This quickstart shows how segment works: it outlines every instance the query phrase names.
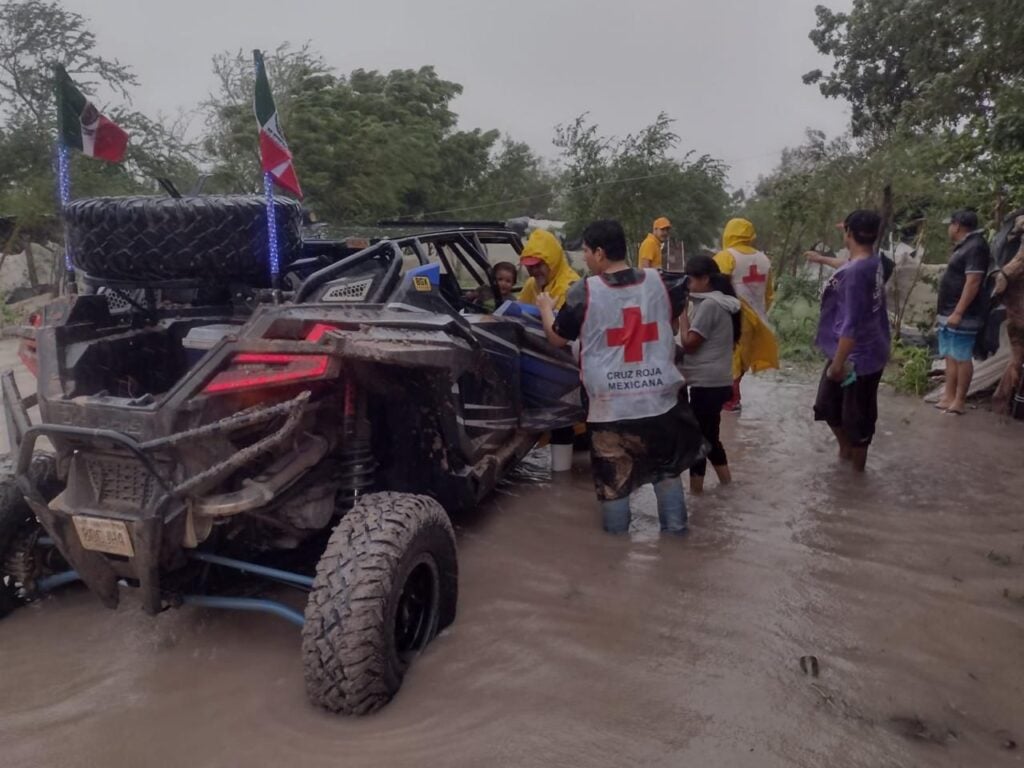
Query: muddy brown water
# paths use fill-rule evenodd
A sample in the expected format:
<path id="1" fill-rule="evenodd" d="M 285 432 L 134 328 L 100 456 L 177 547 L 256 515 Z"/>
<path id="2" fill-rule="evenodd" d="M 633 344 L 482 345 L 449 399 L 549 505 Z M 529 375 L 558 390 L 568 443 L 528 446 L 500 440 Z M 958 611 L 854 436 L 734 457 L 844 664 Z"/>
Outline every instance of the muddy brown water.
<path id="1" fill-rule="evenodd" d="M 765 378 L 749 383 L 743 415 L 728 418 L 725 433 L 737 483 L 689 501 L 693 534 L 686 541 L 658 539 L 652 493 L 640 493 L 632 536 L 616 539 L 602 534 L 583 455 L 570 475 L 550 477 L 539 454 L 459 529 L 461 592 L 458 620 L 417 660 L 396 699 L 376 716 L 347 720 L 318 711 L 304 699 L 297 629 L 272 617 L 187 608 L 147 618 L 129 593 L 118 611 L 106 611 L 81 587 L 71 587 L 0 622 L 0 764 L 6 768 L 121 766 L 898 766 L 1024 766 L 1024 424 L 1000 422 L 984 412 L 949 418 L 911 399 L 883 396 L 881 428 L 865 478 L 855 478 L 836 463 L 824 428 L 809 421 L 812 386 Z"/>

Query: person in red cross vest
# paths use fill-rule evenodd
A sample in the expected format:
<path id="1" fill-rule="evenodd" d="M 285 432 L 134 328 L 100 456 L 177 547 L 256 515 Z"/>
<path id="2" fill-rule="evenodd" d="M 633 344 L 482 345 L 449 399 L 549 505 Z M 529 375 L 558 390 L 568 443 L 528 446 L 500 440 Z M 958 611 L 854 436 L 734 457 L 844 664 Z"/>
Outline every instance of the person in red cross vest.
<path id="1" fill-rule="evenodd" d="M 740 381 L 747 371 L 758 372 L 779 367 L 779 353 L 778 344 L 767 317 L 773 298 L 770 259 L 755 247 L 756 232 L 752 223 L 745 219 L 736 218 L 728 222 L 723 233 L 723 249 L 714 258 L 722 273 L 730 276 L 737 294 L 741 301 L 741 338 L 733 354 L 733 397 L 723 408 L 727 411 L 737 411 L 741 408 Z"/>
<path id="2" fill-rule="evenodd" d="M 683 380 L 676 364 L 675 334 L 688 297 L 684 280 L 661 276 L 655 269 L 640 270 L 629 267 L 625 234 L 619 222 L 607 220 L 592 223 L 583 233 L 584 257 L 592 276 L 571 286 L 562 311 L 555 316 L 555 299 L 543 293 L 537 300 L 549 342 L 560 347 L 580 339 L 581 380 L 588 396 L 588 426 L 591 437 L 591 463 L 596 493 L 602 508 L 604 530 L 613 533 L 627 533 L 631 524 L 630 493 L 643 484 L 654 484 L 661 531 L 673 534 L 686 534 L 688 519 L 680 474 L 705 455 L 706 449 L 700 429 L 684 396 L 680 397 Z"/>

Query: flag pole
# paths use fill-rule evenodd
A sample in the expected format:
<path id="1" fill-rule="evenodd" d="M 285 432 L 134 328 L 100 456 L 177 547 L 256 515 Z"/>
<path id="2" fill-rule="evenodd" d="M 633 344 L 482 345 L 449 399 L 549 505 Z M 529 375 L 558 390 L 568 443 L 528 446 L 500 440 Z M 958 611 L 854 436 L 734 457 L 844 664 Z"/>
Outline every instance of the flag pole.
<path id="1" fill-rule="evenodd" d="M 58 65 L 54 71 L 54 76 L 58 127 L 56 141 L 56 148 L 57 172 L 56 177 L 59 211 L 58 211 L 64 238 L 64 258 L 66 282 L 66 288 L 69 293 L 74 293 L 75 281 L 74 266 L 67 231 L 67 227 L 64 221 L 64 212 L 71 199 L 70 155 L 70 151 L 64 139 L 62 131 L 64 96 L 61 81 L 62 76 L 67 77 L 62 67 Z"/>
<path id="2" fill-rule="evenodd" d="M 264 171 L 263 176 L 264 195 L 266 203 L 268 231 L 268 249 L 271 286 L 274 290 L 279 287 L 279 261 L 278 234 L 276 224 L 276 211 L 274 203 L 274 179 L 270 172 Z M 260 75 L 260 69 L 263 64 L 261 52 L 257 49 L 253 51 L 254 57 L 254 73 L 258 83 Z"/>

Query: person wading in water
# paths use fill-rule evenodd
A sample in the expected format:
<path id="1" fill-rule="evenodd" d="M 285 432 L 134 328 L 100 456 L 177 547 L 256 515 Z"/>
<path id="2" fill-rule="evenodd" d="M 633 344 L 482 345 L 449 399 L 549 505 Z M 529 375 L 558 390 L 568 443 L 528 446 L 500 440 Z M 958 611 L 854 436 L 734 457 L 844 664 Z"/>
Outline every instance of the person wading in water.
<path id="1" fill-rule="evenodd" d="M 537 298 L 548 340 L 556 346 L 565 346 L 577 338 L 581 341 L 581 378 L 588 397 L 588 426 L 591 436 L 591 463 L 596 493 L 601 504 L 604 529 L 611 533 L 627 533 L 631 523 L 630 493 L 643 484 L 654 483 L 661 531 L 681 535 L 688 531 L 688 518 L 680 474 L 704 454 L 704 442 L 697 423 L 685 399 L 680 398 L 683 379 L 675 364 L 677 321 L 686 308 L 686 290 L 684 281 L 663 279 L 655 269 L 633 270 L 626 261 L 626 238 L 620 223 L 608 220 L 591 223 L 583 233 L 584 257 L 593 276 L 572 286 L 563 309 L 555 316 L 555 299 L 543 293 Z"/>

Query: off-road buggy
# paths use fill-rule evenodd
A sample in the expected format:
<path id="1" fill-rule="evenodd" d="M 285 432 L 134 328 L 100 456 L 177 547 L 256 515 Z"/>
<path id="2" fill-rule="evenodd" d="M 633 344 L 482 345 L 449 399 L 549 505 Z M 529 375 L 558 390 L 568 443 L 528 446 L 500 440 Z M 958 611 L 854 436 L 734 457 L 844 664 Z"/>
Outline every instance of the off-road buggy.
<path id="1" fill-rule="evenodd" d="M 262 199 L 200 197 L 77 200 L 65 209 L 65 222 L 79 291 L 56 299 L 35 316 L 22 344 L 22 360 L 37 376 L 37 394 L 23 398 L 10 371 L 2 376 L 6 420 L 16 466 L 13 478 L 0 485 L 0 611 L 78 578 L 108 607 L 115 608 L 124 589 L 135 588 L 149 614 L 184 604 L 271 611 L 301 624 L 306 685 L 311 700 L 335 712 L 367 714 L 395 695 L 411 658 L 455 618 L 457 587 L 455 539 L 449 517 L 472 509 L 533 446 L 543 431 L 579 421 L 578 375 L 570 355 L 549 349 L 535 325 L 508 302 L 495 312 L 465 296 L 497 295 L 487 250 L 504 249 L 513 259 L 522 246 L 517 233 L 499 226 L 460 226 L 363 242 L 300 239 L 298 205 L 277 201 L 278 252 L 270 251 Z M 308 591 L 304 615 L 282 602 L 254 596 L 234 574 L 240 571 Z M 281 279 L 272 282 L 268 265 L 276 258 Z M 28 410 L 37 403 L 42 419 L 32 425 Z"/>

